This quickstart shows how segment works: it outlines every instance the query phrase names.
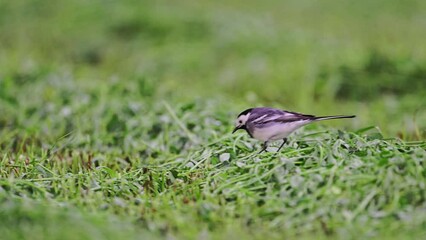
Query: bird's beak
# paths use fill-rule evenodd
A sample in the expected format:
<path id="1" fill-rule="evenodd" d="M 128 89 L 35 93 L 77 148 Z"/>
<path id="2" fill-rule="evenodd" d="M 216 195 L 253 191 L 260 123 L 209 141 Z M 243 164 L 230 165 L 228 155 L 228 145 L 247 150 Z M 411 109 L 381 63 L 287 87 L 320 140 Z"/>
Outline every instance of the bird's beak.
<path id="1" fill-rule="evenodd" d="M 236 132 L 237 130 L 245 128 L 244 127 L 244 125 L 240 126 L 235 127 L 233 131 L 232 130 L 232 134 Z"/>

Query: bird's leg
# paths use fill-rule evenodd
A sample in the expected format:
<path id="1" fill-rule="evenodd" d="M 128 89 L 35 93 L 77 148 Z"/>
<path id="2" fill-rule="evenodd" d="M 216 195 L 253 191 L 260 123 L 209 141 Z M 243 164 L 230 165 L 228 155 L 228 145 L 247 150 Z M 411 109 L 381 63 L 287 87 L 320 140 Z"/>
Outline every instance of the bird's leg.
<path id="1" fill-rule="evenodd" d="M 287 141 L 287 138 L 285 138 L 284 137 L 283 142 L 278 149 L 277 151 L 278 153 Z"/>
<path id="2" fill-rule="evenodd" d="M 262 153 L 262 152 L 266 151 L 268 142 L 266 140 L 262 145 L 262 149 L 261 150 L 258 154 Z"/>

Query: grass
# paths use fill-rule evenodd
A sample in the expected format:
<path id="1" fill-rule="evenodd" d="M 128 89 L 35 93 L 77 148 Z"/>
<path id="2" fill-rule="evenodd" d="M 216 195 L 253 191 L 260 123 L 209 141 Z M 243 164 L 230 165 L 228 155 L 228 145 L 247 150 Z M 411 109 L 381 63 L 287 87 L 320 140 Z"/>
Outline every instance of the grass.
<path id="1" fill-rule="evenodd" d="M 105 119 L 101 133 L 110 132 L 98 138 L 74 132 L 57 140 L 49 146 L 33 137 L 11 136 L 2 141 L 1 182 L 3 209 L 18 208 L 14 210 L 2 211 L 4 222 L 2 230 L 13 236 L 31 237 L 33 231 L 40 232 L 40 238 L 60 236 L 77 227 L 82 229 L 80 237 L 97 238 L 104 236 L 138 238 L 142 233 L 163 236 L 167 235 L 182 238 L 195 238 L 200 235 L 220 238 L 234 236 L 269 237 L 273 238 L 306 236 L 315 236 L 345 238 L 349 236 L 401 236 L 417 238 L 424 235 L 425 216 L 425 142 L 406 142 L 396 139 L 384 139 L 375 127 L 352 132 L 345 132 L 314 126 L 303 131 L 303 136 L 296 136 L 278 156 L 271 153 L 257 155 L 256 143 L 248 140 L 242 135 L 232 136 L 222 123 L 228 121 L 228 115 L 211 115 L 217 105 L 193 105 L 191 111 L 185 106 L 171 108 L 168 104 L 157 104 L 158 115 L 136 114 L 121 123 L 117 114 Z M 59 220 L 65 231 L 53 234 L 46 230 Z M 73 218 L 83 218 L 84 227 L 75 226 Z M 124 220 L 123 227 L 110 222 L 110 218 Z M 202 123 L 191 129 L 190 120 Z M 29 207 L 24 204 L 43 206 L 47 213 L 37 207 Z M 82 217 L 78 211 L 89 212 L 89 217 Z M 78 209 L 77 214 L 68 208 Z M 14 221 L 24 224 L 15 226 Z M 100 217 L 106 215 L 106 220 Z"/>
<path id="2" fill-rule="evenodd" d="M 424 86 L 426 51 L 423 28 L 424 1 L 387 1 L 369 2 L 324 1 L 316 3 L 264 1 L 261 5 L 254 1 L 206 2 L 182 1 L 178 3 L 155 1 L 90 2 L 77 0 L 64 2 L 28 0 L 0 3 L 0 128 L 0 234 L 6 239 L 199 239 L 249 238 L 254 239 L 329 239 L 420 239 L 426 236 L 426 169 L 426 119 Z M 259 143 L 242 134 L 230 134 L 235 116 L 246 107 L 267 105 L 319 115 L 356 114 L 357 119 L 326 122 L 305 127 L 290 137 L 290 141 L 280 153 L 274 155 L 277 145 L 270 147 L 271 152 L 258 155 Z"/>

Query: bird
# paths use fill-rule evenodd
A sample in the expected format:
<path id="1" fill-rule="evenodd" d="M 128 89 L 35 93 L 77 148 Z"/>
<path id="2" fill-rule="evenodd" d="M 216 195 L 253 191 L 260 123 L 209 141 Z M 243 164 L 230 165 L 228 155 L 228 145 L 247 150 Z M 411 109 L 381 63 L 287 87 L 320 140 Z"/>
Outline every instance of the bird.
<path id="1" fill-rule="evenodd" d="M 320 116 L 316 116 L 289 111 L 268 107 L 257 107 L 255 108 L 250 108 L 243 111 L 239 114 L 235 122 L 235 127 L 232 133 L 234 133 L 239 130 L 245 130 L 249 136 L 263 142 L 261 150 L 259 154 L 266 150 L 269 143 L 274 141 L 283 140 L 283 142 L 278 149 L 278 153 L 288 140 L 287 137 L 296 130 L 310 123 L 326 120 L 336 119 L 353 118 L 357 116 L 353 115 L 342 115 Z"/>

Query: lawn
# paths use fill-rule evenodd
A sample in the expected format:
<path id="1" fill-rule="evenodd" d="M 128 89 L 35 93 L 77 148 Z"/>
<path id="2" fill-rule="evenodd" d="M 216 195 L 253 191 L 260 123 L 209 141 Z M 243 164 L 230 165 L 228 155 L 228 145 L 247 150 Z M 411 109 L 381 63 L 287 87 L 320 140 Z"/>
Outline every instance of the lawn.
<path id="1" fill-rule="evenodd" d="M 0 233 L 3 239 L 326 239 L 421 239 L 426 237 L 426 42 L 426 3 L 420 0 L 400 1 L 245 1 L 83 1 L 26 0 L 0 2 Z M 231 134 L 235 118 L 242 110 L 255 106 L 270 106 L 317 115 L 354 114 L 358 117 L 350 120 L 338 120 L 310 125 L 290 136 L 289 142 L 280 153 L 274 153 L 279 143 L 272 146 L 269 153 L 257 154 L 261 144 L 243 133 Z"/>

